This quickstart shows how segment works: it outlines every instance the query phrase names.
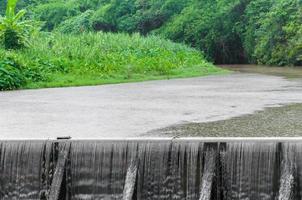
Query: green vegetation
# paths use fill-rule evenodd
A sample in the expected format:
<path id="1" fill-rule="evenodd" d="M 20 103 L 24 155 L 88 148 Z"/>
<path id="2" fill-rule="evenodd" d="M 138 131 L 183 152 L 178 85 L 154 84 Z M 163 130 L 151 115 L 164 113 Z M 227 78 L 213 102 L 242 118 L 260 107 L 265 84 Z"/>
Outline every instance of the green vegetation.
<path id="1" fill-rule="evenodd" d="M 0 89 L 15 89 L 19 88 L 23 85 L 25 84 L 25 78 L 23 74 L 19 65 L 9 60 L 4 59 L 2 60 L 1 58 L 0 65 Z"/>
<path id="2" fill-rule="evenodd" d="M 257 63 L 273 65 L 302 65 L 302 5 L 301 0 L 181 0 L 59 0 L 21 0 L 19 7 L 26 6 L 31 11 L 27 17 L 45 22 L 43 29 L 49 31 L 55 30 L 63 32 L 79 33 L 87 31 L 95 31 L 126 32 L 131 33 L 138 32 L 143 35 L 156 34 L 174 41 L 188 44 L 203 51 L 206 57 L 217 63 Z"/>
<path id="3" fill-rule="evenodd" d="M 0 14 L 5 17 L 0 17 L 0 56 L 1 84 L 0 89 L 28 88 L 79 85 L 111 83 L 163 78 L 193 76 L 217 73 L 222 71 L 205 61 L 206 59 L 216 63 L 249 63 L 273 65 L 302 65 L 302 4 L 300 0 L 151 0 L 20 0 L 17 5 L 17 0 L 4 0 L 4 4 L 0 2 Z M 32 35 L 40 26 L 42 30 L 39 34 Z M 16 5 L 18 13 L 14 14 Z M 184 44 L 190 45 L 193 49 L 185 46 Z"/>
<path id="4" fill-rule="evenodd" d="M 100 32 L 98 33 L 84 33 L 80 35 L 69 35 L 58 33 L 45 33 L 33 39 L 30 47 L 12 51 L 7 51 L 0 48 L 0 60 L 7 61 L 0 64 L 0 77 L 6 77 L 6 80 L 16 80 L 17 82 L 0 85 L 0 89 L 12 89 L 20 87 L 27 88 L 90 85 L 112 83 L 147 80 L 177 77 L 197 76 L 217 73 L 221 73 L 222 71 L 205 61 L 200 52 L 191 48 L 165 40 L 155 36 L 145 38 L 137 34 L 130 35 L 126 34 L 122 34 L 104 33 Z M 12 66 L 16 66 L 15 71 L 11 72 Z"/>
<path id="5" fill-rule="evenodd" d="M 24 9 L 15 14 L 16 0 L 9 0 L 5 14 L 1 19 L 0 24 L 1 41 L 0 50 L 0 90 L 6 90 L 22 88 L 32 88 L 89 85 L 147 80 L 180 77 L 198 76 L 219 73 L 224 71 L 207 62 L 204 57 L 199 51 L 181 44 L 177 44 L 165 39 L 155 36 L 144 37 L 137 33 L 130 34 L 124 33 L 114 33 L 94 32 L 93 26 L 100 26 L 91 22 L 98 13 L 82 8 L 76 3 L 71 1 L 65 2 L 51 2 L 43 4 L 39 1 L 21 2 L 23 6 L 28 2 L 28 9 L 34 10 L 26 17 L 37 18 L 44 21 L 43 26 L 44 31 L 33 35 L 33 30 L 37 30 L 39 26 L 32 20 L 21 20 L 25 13 Z"/>
<path id="6" fill-rule="evenodd" d="M 15 11 L 17 0 L 10 0 L 7 4 L 5 15 L 4 17 L 0 17 L 0 38 L 3 42 L 4 48 L 8 50 L 11 49 L 19 49 L 27 45 L 28 44 L 28 40 L 34 29 L 34 28 L 31 23 L 31 21 L 24 21 L 20 22 L 20 19 L 24 16 L 26 12 L 25 10 L 20 10 L 16 15 Z"/>

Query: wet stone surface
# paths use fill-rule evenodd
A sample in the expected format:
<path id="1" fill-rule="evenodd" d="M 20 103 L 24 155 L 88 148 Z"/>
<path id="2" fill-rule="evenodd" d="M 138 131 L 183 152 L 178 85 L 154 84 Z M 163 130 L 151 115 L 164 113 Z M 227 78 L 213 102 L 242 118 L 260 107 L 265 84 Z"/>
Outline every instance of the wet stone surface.
<path id="1" fill-rule="evenodd" d="M 154 131 L 149 133 L 149 135 L 156 135 L 177 136 L 220 137 L 268 137 L 275 136 L 281 137 L 302 136 L 302 104 L 296 104 L 279 107 L 267 108 L 263 111 L 258 111 L 255 113 L 229 119 L 206 123 L 192 123 L 177 125 Z"/>

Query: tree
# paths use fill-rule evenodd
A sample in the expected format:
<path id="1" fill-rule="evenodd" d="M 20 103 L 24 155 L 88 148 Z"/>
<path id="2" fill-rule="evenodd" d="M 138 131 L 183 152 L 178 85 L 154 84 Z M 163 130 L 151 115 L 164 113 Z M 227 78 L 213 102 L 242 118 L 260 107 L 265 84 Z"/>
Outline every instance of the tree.
<path id="1" fill-rule="evenodd" d="M 8 0 L 7 3 L 6 9 L 5 16 L 0 16 L 0 40 L 3 42 L 5 49 L 19 49 L 29 44 L 29 39 L 34 29 L 34 27 L 32 21 L 26 20 L 21 21 L 22 17 L 25 15 L 26 11 L 23 9 L 21 10 L 17 13 L 15 13 L 16 5 L 18 1 L 19 0 Z"/>

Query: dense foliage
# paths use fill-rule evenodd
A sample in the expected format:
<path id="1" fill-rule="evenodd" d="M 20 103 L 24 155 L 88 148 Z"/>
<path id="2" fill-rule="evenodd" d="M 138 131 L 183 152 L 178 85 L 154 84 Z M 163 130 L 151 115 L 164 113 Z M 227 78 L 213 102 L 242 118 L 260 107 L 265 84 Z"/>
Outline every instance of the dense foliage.
<path id="1" fill-rule="evenodd" d="M 0 16 L 0 42 L 2 42 L 5 49 L 19 49 L 27 45 L 32 32 L 33 32 L 34 28 L 32 25 L 31 21 L 28 20 L 20 22 L 20 19 L 24 16 L 26 12 L 25 10 L 21 10 L 17 13 L 15 13 L 16 3 L 17 5 L 17 0 L 9 0 L 7 3 L 6 11 L 5 12 L 5 16 Z"/>
<path id="2" fill-rule="evenodd" d="M 82 85 L 145 79 L 151 79 L 160 77 L 204 75 L 220 71 L 204 60 L 208 59 L 219 63 L 257 63 L 273 65 L 302 65 L 302 2 L 298 0 L 18 0 L 5 0 L 0 3 L 0 90 L 27 87 Z M 42 32 L 31 38 L 34 29 L 38 27 L 37 24 L 42 24 Z M 203 53 L 180 44 L 176 44 L 166 39 L 181 43 L 186 43 L 199 50 Z M 104 32 L 116 32 L 114 34 Z M 131 33 L 129 35 L 120 32 Z"/>
<path id="3" fill-rule="evenodd" d="M 11 89 L 22 87 L 30 88 L 43 87 L 86 85 L 108 83 L 133 81 L 162 78 L 176 77 L 197 76 L 221 72 L 221 70 L 206 62 L 201 53 L 196 50 L 181 44 L 177 44 L 160 38 L 155 36 L 143 37 L 138 34 L 129 35 L 127 34 L 100 33 L 84 33 L 80 35 L 70 35 L 58 33 L 45 33 L 31 41 L 31 46 L 20 50 L 8 51 L 0 48 L 0 90 Z"/>
<path id="4" fill-rule="evenodd" d="M 77 33 L 94 30 L 95 31 L 132 32 L 139 32 L 144 35 L 149 34 L 157 34 L 178 42 L 184 42 L 203 51 L 208 58 L 220 63 L 259 63 L 275 65 L 302 65 L 301 53 L 302 43 L 302 4 L 300 0 L 63 0 L 20 0 L 20 6 L 27 5 L 31 11 L 28 17 L 44 21 L 44 30 Z"/>
<path id="5" fill-rule="evenodd" d="M 8 59 L 1 59 L 0 62 L 0 90 L 6 90 L 15 89 L 19 88 L 25 84 L 25 78 L 23 74 L 22 73 L 20 66 L 16 63 Z"/>
<path id="6" fill-rule="evenodd" d="M 105 30 L 112 31 L 116 30 L 113 24 L 119 15 L 122 15 L 129 11 L 120 11 L 111 6 L 101 6 L 107 1 L 91 0 L 84 1 L 26 0 L 21 1 L 17 4 L 18 0 L 6 0 L 6 7 L 2 12 L 3 16 L 0 16 L 0 90 L 6 90 L 22 88 L 33 88 L 63 86 L 90 85 L 155 79 L 177 77 L 197 76 L 218 73 L 223 71 L 206 61 L 201 52 L 195 49 L 155 36 L 142 37 L 140 33 L 104 33 Z M 15 13 L 16 6 L 27 8 L 28 13 L 24 19 L 26 11 L 22 9 Z M 43 31 L 36 31 L 37 35 L 32 33 L 38 29 L 42 23 Z M 131 4 L 124 2 L 117 1 L 123 7 Z M 115 18 L 108 14 L 108 10 L 117 14 Z"/>

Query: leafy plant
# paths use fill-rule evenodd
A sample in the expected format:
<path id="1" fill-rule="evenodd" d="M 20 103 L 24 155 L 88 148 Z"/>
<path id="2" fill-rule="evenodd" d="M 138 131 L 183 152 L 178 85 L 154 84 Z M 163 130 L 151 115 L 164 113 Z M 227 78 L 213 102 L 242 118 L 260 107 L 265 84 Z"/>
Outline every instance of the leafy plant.
<path id="1" fill-rule="evenodd" d="M 4 45 L 5 49 L 19 49 L 29 44 L 29 39 L 34 29 L 34 27 L 32 21 L 27 20 L 21 21 L 21 18 L 25 15 L 26 11 L 25 10 L 21 10 L 17 13 L 15 13 L 16 5 L 18 1 L 19 0 L 8 0 L 6 9 L 5 16 L 0 16 L 0 38 Z"/>
<path id="2" fill-rule="evenodd" d="M 25 83 L 25 78 L 21 71 L 20 66 L 15 62 L 11 60 L 7 59 L 0 61 L 0 90 L 6 90 L 17 89 L 24 85 Z"/>

